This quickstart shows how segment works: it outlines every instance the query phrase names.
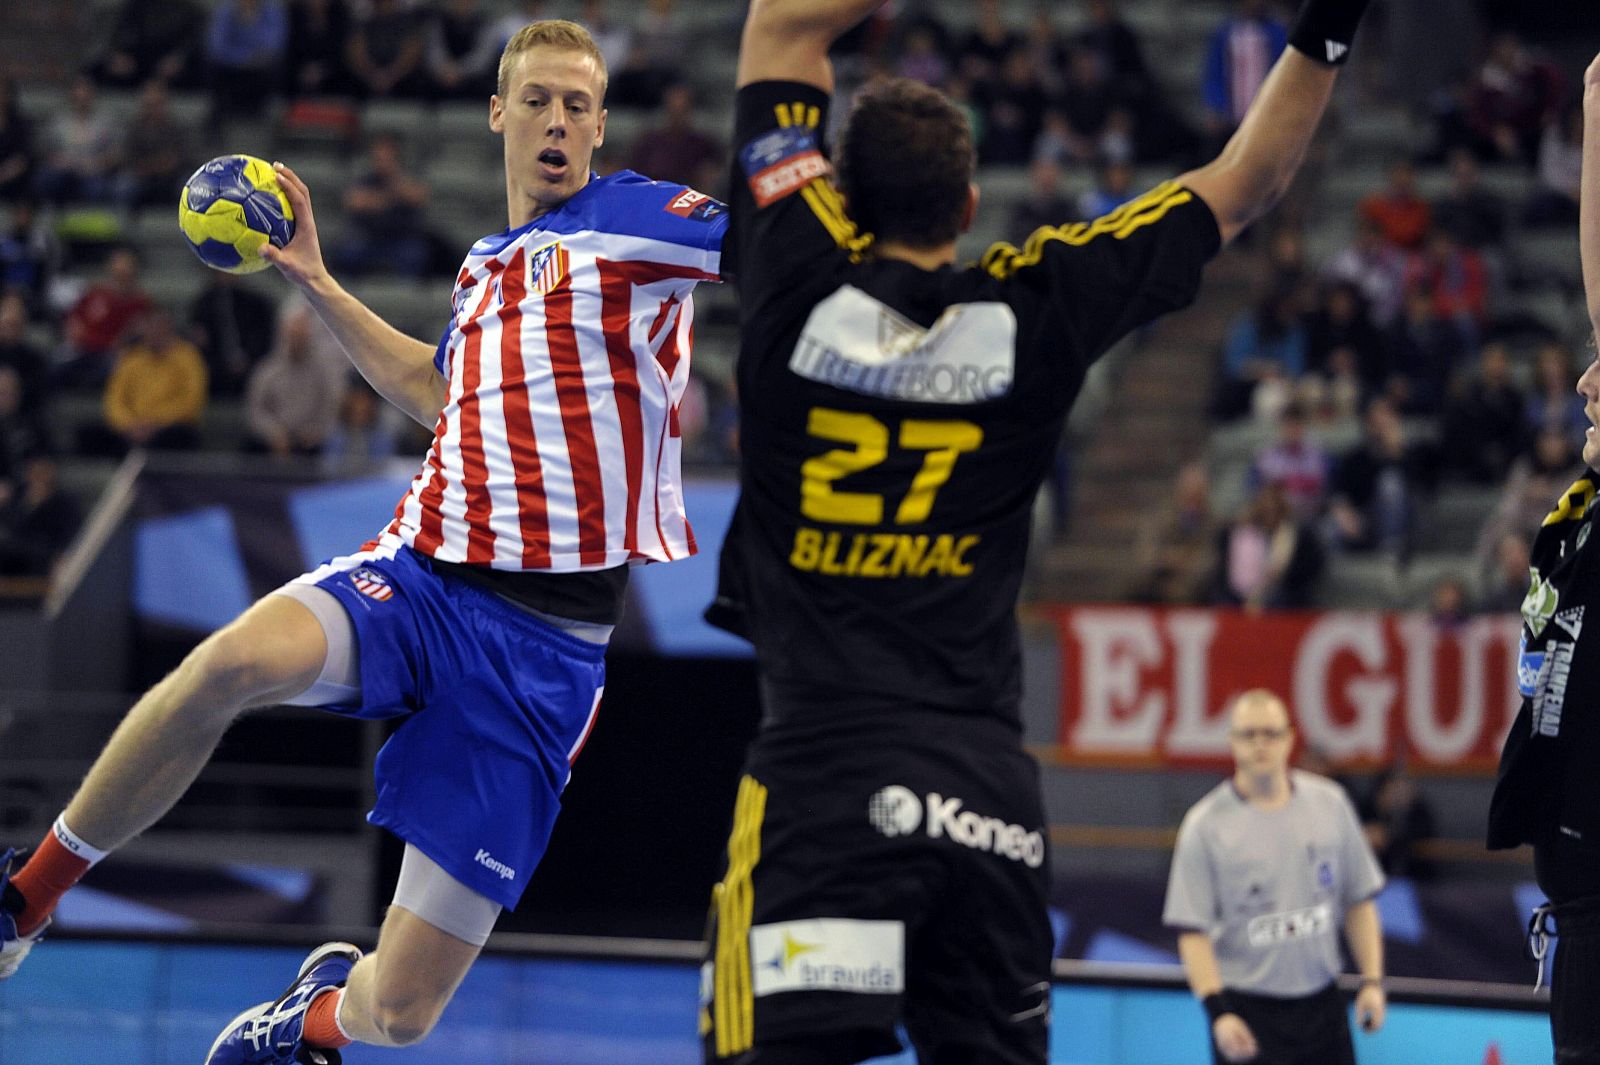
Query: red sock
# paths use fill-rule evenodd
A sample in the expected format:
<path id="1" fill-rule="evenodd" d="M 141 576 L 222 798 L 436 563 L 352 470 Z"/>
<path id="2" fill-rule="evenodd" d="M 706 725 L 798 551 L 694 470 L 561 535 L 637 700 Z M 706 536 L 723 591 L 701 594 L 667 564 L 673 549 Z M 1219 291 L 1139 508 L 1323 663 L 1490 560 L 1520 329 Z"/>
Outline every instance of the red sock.
<path id="1" fill-rule="evenodd" d="M 39 928 L 51 915 L 60 899 L 91 868 L 92 862 L 75 854 L 60 842 L 52 829 L 44 838 L 37 849 L 11 881 L 24 898 L 25 907 L 16 918 L 19 934 L 26 936 Z"/>
<path id="2" fill-rule="evenodd" d="M 314 999 L 306 1010 L 302 1035 L 304 1042 L 314 1047 L 336 1049 L 350 1044 L 353 1040 L 344 1033 L 337 1021 L 338 1009 L 344 994 L 343 987 L 321 993 Z"/>

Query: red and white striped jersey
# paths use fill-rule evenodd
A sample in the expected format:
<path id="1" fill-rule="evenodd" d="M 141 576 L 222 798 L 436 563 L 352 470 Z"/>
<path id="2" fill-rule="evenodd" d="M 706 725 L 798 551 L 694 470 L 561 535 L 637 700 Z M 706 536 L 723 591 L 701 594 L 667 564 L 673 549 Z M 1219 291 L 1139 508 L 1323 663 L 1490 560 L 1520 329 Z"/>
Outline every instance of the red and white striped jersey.
<path id="1" fill-rule="evenodd" d="M 448 381 L 448 399 L 437 420 L 432 447 L 378 544 L 400 542 L 437 559 L 509 570 L 577 571 L 608 568 L 630 562 L 679 559 L 696 551 L 681 492 L 678 408 L 688 380 L 693 324 L 692 290 L 698 282 L 718 280 L 727 213 L 722 204 L 692 190 L 624 171 L 591 181 L 562 207 L 525 225 L 476 242 L 458 273 L 451 317 L 434 362 Z"/>

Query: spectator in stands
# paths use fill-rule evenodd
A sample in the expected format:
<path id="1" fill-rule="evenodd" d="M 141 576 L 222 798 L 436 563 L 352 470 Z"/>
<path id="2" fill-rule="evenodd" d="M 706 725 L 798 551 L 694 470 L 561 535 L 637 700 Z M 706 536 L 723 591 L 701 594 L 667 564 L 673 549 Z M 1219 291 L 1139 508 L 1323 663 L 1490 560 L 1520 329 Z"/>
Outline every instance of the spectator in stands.
<path id="1" fill-rule="evenodd" d="M 330 259 L 338 269 L 358 274 L 385 272 L 419 278 L 429 269 L 432 245 L 423 227 L 423 214 L 429 198 L 429 187 L 403 163 L 400 138 L 392 133 L 379 133 L 370 138 L 366 170 L 346 189 L 344 200 L 346 227 L 341 241 L 331 249 Z"/>
<path id="2" fill-rule="evenodd" d="M 153 306 L 140 281 L 140 259 L 131 247 L 115 249 L 107 258 L 103 278 L 88 288 L 67 313 L 63 321 L 64 349 L 55 373 L 55 383 L 67 387 L 100 387 L 110 373 L 115 350 L 126 330 Z"/>
<path id="3" fill-rule="evenodd" d="M 1132 162 L 1134 142 L 1131 113 L 1112 78 L 1110 70 L 1099 53 L 1083 48 L 1073 48 L 1067 54 L 1066 87 L 1050 106 L 1064 117 L 1076 158 L 1086 160 L 1102 159 L 1111 154 L 1125 162 Z M 1106 143 L 1109 125 L 1115 135 Z M 1114 114 L 1118 116 L 1115 125 L 1111 122 Z"/>
<path id="4" fill-rule="evenodd" d="M 21 389 L 21 408 L 33 412 L 43 412 L 48 398 L 46 356 L 39 348 L 30 342 L 27 336 L 28 317 L 25 301 L 17 292 L 8 292 L 0 298 L 0 367 L 7 368 L 17 373 Z"/>
<path id="5" fill-rule="evenodd" d="M 1326 272 L 1330 279 L 1352 282 L 1361 290 L 1375 326 L 1384 329 L 1396 321 L 1403 307 L 1405 294 L 1406 256 L 1385 240 L 1382 229 L 1374 222 L 1363 220 L 1358 223 L 1356 240 L 1336 256 Z"/>
<path id="6" fill-rule="evenodd" d="M 1436 834 L 1434 813 L 1402 759 L 1396 757 L 1376 775 L 1369 790 L 1356 805 L 1366 838 L 1386 875 L 1422 880 L 1431 878 L 1434 872 L 1433 864 L 1419 853 L 1419 844 Z"/>
<path id="7" fill-rule="evenodd" d="M 191 0 L 125 0 L 113 18 L 106 52 L 89 66 L 93 79 L 102 84 L 121 87 L 134 87 L 153 79 L 178 87 L 190 87 L 195 81 L 197 51 L 206 16 L 203 8 Z"/>
<path id="8" fill-rule="evenodd" d="M 663 92 L 659 124 L 639 134 L 633 146 L 629 163 L 630 168 L 655 179 L 677 183 L 703 190 L 718 191 L 725 163 L 723 148 L 719 140 L 694 122 L 695 97 L 692 89 L 686 82 L 676 82 Z"/>
<path id="9" fill-rule="evenodd" d="M 1436 231 L 1429 236 L 1424 252 L 1413 257 L 1408 264 L 1405 283 L 1407 293 L 1426 292 L 1432 300 L 1434 313 L 1442 320 L 1454 325 L 1469 345 L 1475 343 L 1488 319 L 1489 286 L 1487 269 L 1481 255 L 1459 244 L 1448 232 Z"/>
<path id="10" fill-rule="evenodd" d="M 613 75 L 608 97 L 615 94 L 618 105 L 651 108 L 658 106 L 666 87 L 684 79 L 684 59 L 695 51 L 689 35 L 675 9 L 673 0 L 648 0 L 633 30 L 628 58 Z"/>
<path id="11" fill-rule="evenodd" d="M 47 452 L 36 452 L 26 459 L 20 484 L 7 487 L 8 498 L 0 509 L 0 575 L 48 577 L 73 541 L 82 524 L 82 511 L 76 500 L 60 489 L 57 462 Z"/>
<path id="12" fill-rule="evenodd" d="M 506 11 L 491 23 L 491 34 L 494 40 L 497 53 L 502 50 L 511 37 L 526 24 L 546 18 L 545 7 L 545 0 L 514 0 L 514 10 Z M 612 64 L 607 55 L 607 68 L 612 74 L 613 88 L 616 73 L 622 64 Z M 607 103 L 612 102 L 609 89 Z"/>
<path id="13" fill-rule="evenodd" d="M 88 77 L 80 75 L 73 80 L 67 106 L 44 128 L 36 182 L 40 197 L 54 204 L 83 201 L 103 202 L 109 199 L 118 160 L 119 138 L 115 122 L 98 101 L 94 84 Z"/>
<path id="14" fill-rule="evenodd" d="M 1504 479 L 1514 459 L 1526 449 L 1526 396 L 1513 380 L 1510 355 L 1504 343 L 1490 343 L 1480 352 L 1478 373 L 1463 385 L 1458 395 L 1451 397 L 1444 408 L 1442 437 L 1448 462 L 1459 475 L 1481 484 L 1497 484 Z"/>
<path id="15" fill-rule="evenodd" d="M 1220 602 L 1241 606 L 1254 613 L 1263 609 L 1298 608 L 1310 605 L 1312 593 L 1324 566 L 1325 556 L 1316 535 L 1293 521 L 1280 487 L 1270 484 L 1262 487 L 1220 537 Z"/>
<path id="16" fill-rule="evenodd" d="M 104 394 L 103 423 L 84 427 L 79 434 L 79 448 L 86 454 L 120 457 L 131 448 L 192 449 L 199 445 L 199 426 L 206 404 L 207 385 L 205 364 L 197 348 L 176 333 L 167 310 L 155 305 L 143 315 L 118 357 Z"/>
<path id="17" fill-rule="evenodd" d="M 1047 101 L 1032 51 L 1018 46 L 1004 56 L 996 79 L 977 85 L 974 95 L 983 112 L 983 137 L 979 144 L 979 163 L 986 165 L 1023 165 L 1031 159 L 1042 127 Z"/>
<path id="18" fill-rule="evenodd" d="M 285 77 L 287 94 L 291 99 L 303 97 L 341 96 L 354 92 L 354 86 L 345 63 L 345 48 L 350 35 L 350 17 L 344 0 L 291 0 Z"/>
<path id="19" fill-rule="evenodd" d="M 1415 186 L 1415 167 L 1408 161 L 1402 160 L 1391 167 L 1388 186 L 1364 197 L 1357 207 L 1361 220 L 1374 224 L 1389 244 L 1407 251 L 1415 251 L 1421 248 L 1430 226 L 1430 206 L 1417 192 Z"/>
<path id="20" fill-rule="evenodd" d="M 1385 362 L 1389 370 L 1383 392 L 1405 415 L 1437 415 L 1443 407 L 1450 380 L 1456 367 L 1465 360 L 1467 347 L 1460 331 L 1437 316 L 1431 294 L 1420 290 L 1407 297 L 1405 316 L 1393 324 L 1384 335 Z"/>
<path id="21" fill-rule="evenodd" d="M 1330 487 L 1329 522 L 1332 543 L 1349 551 L 1378 551 L 1402 561 L 1410 556 L 1419 501 L 1436 483 L 1437 456 L 1433 447 L 1407 440 L 1404 424 L 1392 403 L 1380 396 L 1369 403 L 1363 418 L 1363 432 L 1361 441 L 1337 460 Z"/>
<path id="22" fill-rule="evenodd" d="M 1115 0 L 1088 0 L 1088 23 L 1081 29 L 1073 42 L 1076 48 L 1094 54 L 1125 98 L 1142 100 L 1156 91 L 1157 87 L 1144 58 L 1138 36 L 1120 16 Z"/>
<path id="23" fill-rule="evenodd" d="M 1495 545 L 1490 565 L 1480 571 L 1479 593 L 1474 604 L 1476 610 L 1483 613 L 1517 615 L 1528 591 L 1531 547 L 1527 534 L 1521 531 L 1510 531 L 1505 533 Z"/>
<path id="24" fill-rule="evenodd" d="M 1006 57 L 1025 43 L 1023 37 L 1006 24 L 1000 0 L 977 0 L 977 23 L 961 40 L 956 49 L 957 71 L 977 88 L 999 79 L 1001 67 Z"/>
<path id="25" fill-rule="evenodd" d="M 1529 50 L 1515 30 L 1504 29 L 1495 34 L 1487 60 L 1480 69 L 1470 92 L 1467 119 L 1480 157 L 1533 163 L 1536 158 L 1539 140 L 1546 124 L 1557 116 L 1564 101 L 1565 85 L 1560 69 L 1544 57 Z"/>
<path id="26" fill-rule="evenodd" d="M 1526 206 L 1523 218 L 1525 224 L 1535 227 L 1553 226 L 1568 227 L 1577 223 L 1582 160 L 1583 116 L 1581 107 L 1574 105 L 1547 123 L 1540 141 L 1537 166 L 1538 186 Z"/>
<path id="27" fill-rule="evenodd" d="M 1529 398 L 1527 418 L 1529 431 L 1535 433 L 1544 428 L 1555 428 L 1579 440 L 1590 424 L 1585 416 L 1583 399 L 1570 385 L 1579 365 L 1565 345 L 1552 341 L 1541 345 L 1535 355 L 1532 393 Z"/>
<path id="28" fill-rule="evenodd" d="M 1287 31 L 1265 0 L 1235 0 L 1233 14 L 1223 22 L 1211 36 L 1204 66 L 1203 99 L 1207 132 L 1215 147 L 1220 148 L 1237 127 L 1272 66 L 1287 44 Z"/>
<path id="29" fill-rule="evenodd" d="M 120 154 L 122 165 L 115 177 L 116 199 L 123 210 L 130 212 L 140 207 L 157 204 L 170 208 L 176 191 L 200 162 L 190 138 L 187 126 L 174 120 L 169 109 L 169 91 L 163 83 L 151 80 L 140 92 L 138 110 L 123 130 Z"/>
<path id="30" fill-rule="evenodd" d="M 1230 328 L 1223 350 L 1222 375 L 1213 403 L 1213 412 L 1218 419 L 1229 420 L 1242 416 L 1259 404 L 1255 394 L 1265 386 L 1270 394 L 1262 396 L 1259 402 L 1261 408 L 1280 409 L 1292 390 L 1293 382 L 1304 373 L 1306 365 L 1306 334 L 1300 320 L 1296 293 L 1276 292 L 1268 295 L 1250 312 L 1237 318 Z"/>
<path id="31" fill-rule="evenodd" d="M 319 358 L 313 347 L 313 323 L 307 315 L 287 318 L 273 351 L 251 374 L 246 395 L 246 409 L 250 436 L 246 450 L 265 452 L 278 457 L 319 455 L 336 424 L 343 395 L 343 376 Z"/>
<path id="32" fill-rule="evenodd" d="M 1091 219 L 1103 217 L 1135 198 L 1136 193 L 1133 186 L 1134 174 L 1131 165 L 1124 163 L 1107 163 L 1097 168 L 1094 185 L 1080 197 L 1078 211 L 1082 217 Z"/>
<path id="33" fill-rule="evenodd" d="M 482 100 L 495 91 L 499 52 L 492 24 L 481 8 L 480 0 L 446 0 L 429 23 L 424 58 L 425 69 L 436 93 L 449 99 Z"/>
<path id="34" fill-rule="evenodd" d="M 1437 630 L 1454 631 L 1466 622 L 1470 614 L 1468 592 L 1465 582 L 1454 576 L 1447 576 L 1436 582 L 1430 592 L 1428 607 L 1429 620 Z"/>
<path id="35" fill-rule="evenodd" d="M 1071 201 L 1062 193 L 1060 185 L 1061 169 L 1053 159 L 1041 157 L 1034 160 L 1030 166 L 1030 180 L 1028 193 L 1014 204 L 1008 224 L 1007 238 L 1019 242 L 1041 226 L 1061 226 L 1076 220 L 1078 215 Z"/>
<path id="36" fill-rule="evenodd" d="M 397 0 L 370 0 L 365 12 L 356 18 L 347 39 L 345 62 L 353 77 L 358 95 L 372 99 L 423 95 L 426 91 L 426 80 L 423 76 L 424 26 L 419 13 Z"/>
<path id="37" fill-rule="evenodd" d="M 1451 183 L 1447 191 L 1430 206 L 1433 226 L 1450 235 L 1462 246 L 1480 252 L 1502 246 L 1505 242 L 1507 208 L 1503 198 L 1482 186 L 1478 162 L 1467 149 L 1458 149 L 1450 153 L 1448 161 Z"/>
<path id="38" fill-rule="evenodd" d="M 25 406 L 24 380 L 11 366 L 0 365 L 0 483 L 7 491 L 22 479 L 27 460 L 32 455 L 51 451 L 52 442 L 43 408 Z"/>
<path id="39" fill-rule="evenodd" d="M 26 301 L 31 317 L 41 317 L 45 311 L 45 297 L 51 271 L 58 261 L 60 249 L 51 227 L 41 220 L 35 203 L 30 200 L 19 200 L 11 207 L 8 227 L 0 231 L 0 291 L 19 295 Z"/>
<path id="40" fill-rule="evenodd" d="M 204 49 L 212 106 L 209 123 L 214 131 L 231 118 L 259 115 L 280 87 L 282 65 L 288 42 L 288 19 L 282 0 L 221 0 L 211 13 Z"/>
<path id="41" fill-rule="evenodd" d="M 330 471 L 358 471 L 370 464 L 395 456 L 400 439 L 404 417 L 395 407 L 382 401 L 359 375 L 348 375 L 341 394 L 337 420 L 327 439 L 322 453 L 324 468 Z"/>
<path id="42" fill-rule="evenodd" d="M 1114 0 L 1088 0 L 1088 22 L 1071 43 L 1074 49 L 1094 54 L 1108 74 L 1119 105 L 1107 117 L 1115 135 L 1129 137 L 1133 153 L 1126 161 L 1168 164 L 1197 160 L 1202 140 L 1169 101 L 1145 61 L 1137 35 L 1119 15 Z"/>
<path id="43" fill-rule="evenodd" d="M 1203 461 L 1189 462 L 1180 469 L 1171 495 L 1158 522 L 1142 523 L 1137 553 L 1139 578 L 1133 596 L 1137 601 L 1169 605 L 1197 605 L 1205 602 L 1216 583 L 1216 546 L 1219 530 L 1211 507 L 1209 478 Z"/>
<path id="44" fill-rule="evenodd" d="M 604 59 L 608 70 L 620 70 L 630 52 L 632 43 L 632 28 L 626 24 L 611 18 L 606 11 L 603 0 L 583 0 L 579 20 L 589 31 Z M 501 44 L 496 34 L 496 43 Z"/>
<path id="45" fill-rule="evenodd" d="M 1487 571 L 1493 564 L 1493 556 L 1506 533 L 1538 528 L 1551 508 L 1551 503 L 1583 473 L 1584 466 L 1575 442 L 1583 438 L 1564 428 L 1545 426 L 1534 432 L 1532 448 L 1512 461 L 1497 504 L 1480 530 L 1475 551 L 1479 571 Z"/>
<path id="46" fill-rule="evenodd" d="M 1354 377 L 1359 382 L 1361 395 L 1372 395 L 1381 389 L 1387 376 L 1387 365 L 1381 337 L 1369 318 L 1360 290 L 1351 282 L 1337 281 L 1325 286 L 1319 307 L 1307 318 L 1307 358 L 1309 370 L 1327 379 Z"/>
<path id="47" fill-rule="evenodd" d="M 951 76 L 951 66 L 934 26 L 921 20 L 908 28 L 895 70 L 897 76 L 912 79 L 937 88 L 943 88 Z"/>
<path id="48" fill-rule="evenodd" d="M 272 300 L 258 290 L 242 283 L 238 276 L 220 271 L 206 271 L 207 284 L 190 305 L 188 315 L 189 335 L 201 352 L 207 368 L 210 395 L 214 397 L 235 397 L 241 395 L 252 370 L 273 346 L 276 329 L 276 309 Z"/>
<path id="49" fill-rule="evenodd" d="M 33 190 L 35 162 L 33 125 L 21 112 L 15 80 L 7 76 L 0 76 L 0 202 L 12 202 L 27 198 Z"/>
<path id="50" fill-rule="evenodd" d="M 1249 470 L 1247 485 L 1252 494 L 1269 483 L 1279 488 L 1294 520 L 1301 523 L 1314 521 L 1322 512 L 1327 491 L 1330 468 L 1329 458 L 1321 446 L 1310 437 L 1307 410 L 1292 401 L 1279 413 L 1276 440 L 1256 455 Z"/>

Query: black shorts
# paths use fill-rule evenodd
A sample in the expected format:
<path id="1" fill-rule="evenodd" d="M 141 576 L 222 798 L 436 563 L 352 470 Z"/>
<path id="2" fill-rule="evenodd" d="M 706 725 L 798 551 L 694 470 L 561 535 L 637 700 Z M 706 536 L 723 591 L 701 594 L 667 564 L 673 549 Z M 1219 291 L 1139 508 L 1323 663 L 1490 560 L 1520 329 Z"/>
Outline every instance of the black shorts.
<path id="1" fill-rule="evenodd" d="M 1534 846 L 1536 877 L 1541 888 L 1554 905 L 1556 939 L 1549 971 L 1551 994 L 1551 1027 L 1556 1060 L 1564 1065 L 1600 1065 L 1600 1012 L 1593 1007 L 1600 995 L 1600 852 L 1559 836 Z"/>
<path id="2" fill-rule="evenodd" d="M 1345 998 L 1334 983 L 1322 990 L 1305 997 L 1283 998 L 1251 994 L 1229 989 L 1228 994 L 1231 1008 L 1249 1025 L 1260 1051 L 1248 1065 L 1356 1065 Z M 1231 1065 L 1212 1041 L 1213 1065 Z"/>
<path id="3" fill-rule="evenodd" d="M 800 1044 L 827 1048 L 826 1061 L 853 1062 L 900 1050 L 895 1025 L 903 1023 L 923 1065 L 1043 1065 L 1047 1060 L 1053 938 L 1047 912 L 1048 853 L 1037 764 L 1020 749 L 1016 732 L 997 722 L 908 714 L 893 735 L 835 735 L 798 741 L 763 735 L 753 747 L 741 782 L 725 877 L 715 890 L 702 990 L 701 1028 L 707 1061 L 734 1060 L 754 1047 Z"/>

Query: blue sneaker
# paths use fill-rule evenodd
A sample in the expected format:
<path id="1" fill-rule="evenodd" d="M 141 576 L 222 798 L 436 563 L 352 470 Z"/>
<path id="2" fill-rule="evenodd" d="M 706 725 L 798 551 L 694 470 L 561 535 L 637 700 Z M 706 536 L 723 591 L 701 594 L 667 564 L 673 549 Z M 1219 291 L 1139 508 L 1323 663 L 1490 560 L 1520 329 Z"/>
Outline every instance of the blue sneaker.
<path id="1" fill-rule="evenodd" d="M 308 1047 L 301 1042 L 305 1011 L 315 997 L 325 990 L 343 986 L 356 962 L 363 955 L 360 949 L 348 943 L 336 942 L 321 945 L 305 959 L 293 984 L 275 1001 L 262 1003 L 243 1012 L 232 1020 L 214 1042 L 204 1065 L 341 1065 L 341 1055 L 334 1049 Z"/>
<path id="2" fill-rule="evenodd" d="M 13 976 L 29 952 L 43 937 L 51 922 L 47 919 L 44 924 L 26 936 L 19 935 L 15 917 L 23 908 L 23 897 L 10 883 L 13 863 L 18 853 L 13 847 L 0 852 L 0 981 Z"/>

